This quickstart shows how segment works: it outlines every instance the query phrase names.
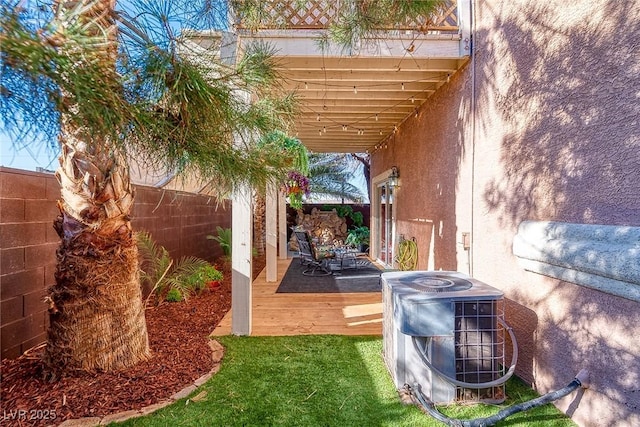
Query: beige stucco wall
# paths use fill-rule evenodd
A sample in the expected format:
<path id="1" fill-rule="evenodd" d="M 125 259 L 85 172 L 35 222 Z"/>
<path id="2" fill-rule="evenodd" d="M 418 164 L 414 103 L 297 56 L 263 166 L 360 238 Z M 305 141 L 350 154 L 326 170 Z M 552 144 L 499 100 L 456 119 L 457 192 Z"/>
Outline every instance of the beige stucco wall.
<path id="1" fill-rule="evenodd" d="M 521 354 L 517 374 L 543 393 L 566 385 L 582 367 L 591 371 L 592 388 L 561 400 L 556 404 L 583 426 L 640 426 L 640 303 L 522 270 L 512 252 L 513 237 L 522 220 L 551 220 L 578 223 L 640 226 L 640 3 L 636 0 L 476 1 L 474 41 L 475 56 L 419 110 L 419 115 L 408 120 L 372 159 L 374 177 L 394 164 L 400 168 L 402 186 L 396 200 L 398 233 L 418 239 L 420 268 L 452 269 L 472 273 L 475 277 L 503 290 L 507 298 L 507 321 L 516 328 Z M 464 231 L 472 231 L 472 252 L 464 251 L 460 242 Z"/>
<path id="2" fill-rule="evenodd" d="M 408 238 L 415 238 L 418 246 L 418 269 L 426 269 L 429 265 L 436 269 L 456 269 L 459 264 L 468 264 L 468 257 L 462 253 L 461 232 L 471 231 L 470 210 L 471 201 L 470 154 L 465 144 L 470 138 L 468 132 L 471 88 L 467 63 L 463 71 L 452 77 L 450 83 L 445 85 L 418 111 L 418 115 L 409 117 L 383 147 L 372 155 L 372 176 L 383 173 L 394 165 L 398 165 L 401 185 L 396 196 L 398 233 Z"/>

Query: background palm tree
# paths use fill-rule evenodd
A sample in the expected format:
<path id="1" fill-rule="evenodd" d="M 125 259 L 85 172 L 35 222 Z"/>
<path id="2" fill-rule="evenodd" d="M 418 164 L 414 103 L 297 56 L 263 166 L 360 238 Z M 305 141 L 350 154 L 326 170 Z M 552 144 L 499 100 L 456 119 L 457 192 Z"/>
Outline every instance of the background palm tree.
<path id="1" fill-rule="evenodd" d="M 179 37 L 178 24 L 201 24 L 226 10 L 213 10 L 211 2 L 127 2 L 128 10 L 117 10 L 115 0 L 84 1 L 76 2 L 54 1 L 53 9 L 24 8 L 21 1 L 4 6 L 2 16 L 2 126 L 18 137 L 37 137 L 48 141 L 57 133 L 61 151 L 60 167 L 56 173 L 61 186 L 60 214 L 54 225 L 62 241 L 57 252 L 56 284 L 49 290 L 50 320 L 46 360 L 53 373 L 75 370 L 114 370 L 134 364 L 150 356 L 140 289 L 137 249 L 129 218 L 134 198 L 127 159 L 132 156 L 145 167 L 178 172 L 183 176 L 211 182 L 212 191 L 222 195 L 245 183 L 263 189 L 267 182 L 280 180 L 290 159 L 276 145 L 253 143 L 257 137 L 273 129 L 284 128 L 292 110 L 292 98 L 279 94 L 268 46 L 251 46 L 240 60 L 228 65 L 218 56 L 199 53 L 197 63 Z M 237 91 L 253 94 L 258 101 L 249 105 Z M 33 132 L 19 132 L 26 127 Z"/>
<path id="2" fill-rule="evenodd" d="M 363 203 L 366 196 L 359 187 L 355 186 L 352 182 L 360 171 L 358 162 L 349 154 L 337 153 L 313 153 L 309 155 L 309 179 L 312 193 L 311 197 L 319 199 L 329 197 L 339 199 L 344 203 L 345 201 L 359 203 Z"/>
<path id="3" fill-rule="evenodd" d="M 371 175 L 370 154 L 366 153 L 350 153 L 349 156 L 351 160 L 360 164 L 361 172 L 364 179 L 367 195 L 369 202 L 372 200 L 371 195 Z"/>

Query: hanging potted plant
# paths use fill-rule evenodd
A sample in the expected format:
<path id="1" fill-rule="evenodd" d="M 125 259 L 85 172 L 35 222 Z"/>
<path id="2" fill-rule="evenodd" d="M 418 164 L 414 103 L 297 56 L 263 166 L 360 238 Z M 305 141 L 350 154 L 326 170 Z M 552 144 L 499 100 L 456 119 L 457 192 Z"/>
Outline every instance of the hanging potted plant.
<path id="1" fill-rule="evenodd" d="M 288 171 L 282 182 L 282 191 L 289 200 L 290 205 L 295 209 L 302 209 L 302 204 L 303 196 L 309 196 L 310 192 L 309 181 L 306 175 L 308 172 L 308 155 L 306 147 L 296 138 L 287 136 L 284 132 L 279 131 L 275 131 L 268 134 L 261 140 L 260 144 L 266 147 L 271 147 L 275 150 L 273 154 L 279 156 L 287 158 L 288 167 Z"/>
<path id="2" fill-rule="evenodd" d="M 290 171 L 283 187 L 283 191 L 288 198 L 291 206 L 295 209 L 301 209 L 303 196 L 309 196 L 310 192 L 309 181 L 307 177 L 298 171 Z"/>

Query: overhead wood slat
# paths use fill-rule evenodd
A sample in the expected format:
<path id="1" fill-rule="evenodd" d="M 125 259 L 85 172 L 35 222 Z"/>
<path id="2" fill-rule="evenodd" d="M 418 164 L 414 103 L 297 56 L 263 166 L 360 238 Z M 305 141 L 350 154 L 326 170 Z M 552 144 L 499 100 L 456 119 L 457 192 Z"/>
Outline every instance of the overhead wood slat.
<path id="1" fill-rule="evenodd" d="M 308 147 L 314 151 L 371 151 L 382 140 L 392 133 L 394 128 L 417 110 L 460 66 L 459 58 L 418 58 L 405 53 L 404 57 L 347 57 L 299 56 L 291 55 L 283 57 L 279 65 L 283 78 L 283 87 L 296 93 L 302 104 L 301 112 L 296 125 L 297 137 Z M 342 131 L 346 124 L 348 131 Z"/>
<path id="2" fill-rule="evenodd" d="M 457 59 L 429 58 L 417 58 L 410 55 L 405 51 L 400 57 L 386 57 L 382 56 L 378 58 L 352 56 L 346 57 L 308 56 L 296 56 L 290 55 L 282 58 L 278 61 L 277 66 L 283 69 L 295 72 L 310 69 L 316 70 L 322 69 L 328 72 L 333 71 L 343 71 L 346 69 L 355 71 L 376 72 L 392 70 L 399 72 L 426 71 L 435 72 L 454 72 L 457 68 Z M 356 62 L 352 62 L 353 59 L 360 59 Z"/>
<path id="3" fill-rule="evenodd" d="M 309 149 L 319 152 L 361 152 L 374 150 L 386 138 L 393 133 L 393 129 L 419 112 L 420 106 L 455 74 L 468 60 L 470 32 L 457 27 L 459 23 L 469 21 L 469 14 L 463 21 L 457 18 L 461 10 L 468 14 L 470 7 L 469 0 L 450 1 L 440 15 L 434 16 L 430 24 L 414 22 L 406 30 L 389 29 L 385 37 L 373 39 L 347 54 L 333 44 L 323 51 L 317 43 L 318 31 L 307 29 L 325 27 L 335 14 L 335 4 L 327 0 L 311 0 L 303 3 L 284 0 L 265 2 L 265 11 L 279 22 L 279 26 L 253 31 L 243 30 L 241 24 L 237 26 L 241 52 L 246 44 L 256 41 L 264 41 L 273 45 L 282 88 L 286 91 L 295 93 L 300 102 L 300 111 L 292 131 Z M 213 40 L 215 33 L 203 31 L 189 36 L 202 46 L 223 46 Z M 347 131 L 341 129 L 346 125 Z"/>
<path id="4" fill-rule="evenodd" d="M 343 108 L 353 109 L 365 107 L 370 109 L 374 113 L 378 112 L 382 113 L 389 108 L 396 108 L 400 110 L 404 110 L 408 112 L 412 110 L 410 100 L 402 101 L 384 99 L 376 100 L 364 100 L 360 101 L 356 100 L 344 100 L 328 99 L 326 100 L 311 100 L 304 105 L 310 110 L 320 113 L 324 110 L 330 109 L 334 107 L 345 109 Z M 318 103 L 322 101 L 324 103 Z"/>
<path id="5" fill-rule="evenodd" d="M 354 73 L 350 71 L 332 72 L 325 73 L 319 69 L 317 70 L 311 70 L 299 71 L 294 73 L 290 71 L 282 72 L 282 77 L 287 81 L 294 82 L 298 84 L 304 85 L 304 83 L 325 85 L 331 84 L 338 85 L 342 82 L 361 81 L 368 81 L 388 85 L 396 85 L 399 89 L 402 83 L 406 85 L 411 83 L 432 82 L 442 81 L 449 75 L 454 73 L 454 71 L 444 72 L 409 72 L 397 73 L 393 70 L 369 72 Z"/>

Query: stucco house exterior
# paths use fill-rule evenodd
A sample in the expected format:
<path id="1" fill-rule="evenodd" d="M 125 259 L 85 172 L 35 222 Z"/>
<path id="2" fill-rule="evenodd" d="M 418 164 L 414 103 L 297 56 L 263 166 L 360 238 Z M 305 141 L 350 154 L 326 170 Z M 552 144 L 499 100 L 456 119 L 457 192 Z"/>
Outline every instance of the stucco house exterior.
<path id="1" fill-rule="evenodd" d="M 640 216 L 640 4 L 636 1 L 474 1 L 473 50 L 470 61 L 420 107 L 372 156 L 372 175 L 383 181 L 392 165 L 399 167 L 401 182 L 394 205 L 396 234 L 415 237 L 419 246 L 419 267 L 463 271 L 504 291 L 507 298 L 507 321 L 515 328 L 521 351 L 517 374 L 543 393 L 563 386 L 583 367 L 590 371 L 591 387 L 582 394 L 555 403 L 582 426 L 640 426 L 640 305 L 637 276 L 640 265 L 640 244 L 637 238 Z M 546 224 L 522 222 L 562 222 L 546 226 L 562 230 L 551 237 L 529 230 Z M 538 256 L 518 247 L 519 238 L 540 244 Z M 618 281 L 619 293 L 605 283 L 613 276 Z M 566 270 L 553 273 L 554 264 L 563 265 Z M 466 250 L 463 233 L 470 233 Z M 580 274 L 592 267 L 592 276 Z M 586 227 L 593 224 L 619 227 Z M 537 267 L 526 262 L 537 258 Z M 587 263 L 580 263 L 580 256 L 588 257 Z"/>
<path id="2" fill-rule="evenodd" d="M 640 426 L 640 139 L 640 4 L 635 0 L 548 0 L 460 0 L 455 3 L 456 27 L 403 41 L 403 33 L 374 52 L 314 53 L 312 45 L 283 30 L 240 34 L 245 39 L 263 38 L 279 46 L 294 88 L 308 101 L 299 125 L 299 139 L 315 151 L 367 151 L 371 156 L 372 186 L 372 257 L 393 268 L 394 246 L 400 235 L 417 240 L 419 270 L 451 270 L 466 273 L 505 292 L 507 321 L 514 328 L 521 351 L 516 373 L 542 394 L 564 386 L 582 369 L 590 371 L 590 387 L 554 403 L 581 426 Z M 396 85 L 396 92 L 374 93 L 373 83 L 359 83 L 343 75 L 334 81 L 347 80 L 341 92 L 332 90 L 326 80 L 341 67 L 352 76 L 366 67 L 379 69 L 380 85 Z M 384 60 L 409 58 L 424 75 L 412 81 L 393 80 L 394 72 L 406 71 L 410 64 L 383 71 Z M 233 315 L 250 319 L 250 287 L 234 293 Z M 408 109 L 396 120 L 382 114 L 406 105 Z M 390 186 L 389 176 L 394 167 L 399 174 L 399 186 Z M 347 104 L 352 109 L 334 113 L 332 107 Z M 368 55 L 369 62 L 361 67 L 354 61 Z M 409 83 L 430 81 L 431 86 L 413 87 Z M 276 232 L 267 230 L 274 249 Z M 401 99 L 385 105 L 386 98 Z M 247 227 L 240 219 L 233 226 Z M 415 94 L 398 95 L 407 90 Z"/>

